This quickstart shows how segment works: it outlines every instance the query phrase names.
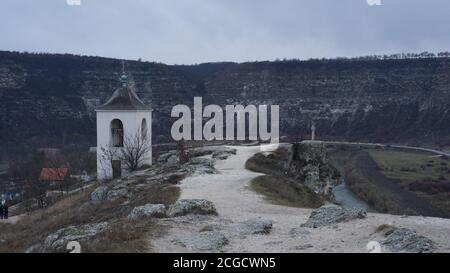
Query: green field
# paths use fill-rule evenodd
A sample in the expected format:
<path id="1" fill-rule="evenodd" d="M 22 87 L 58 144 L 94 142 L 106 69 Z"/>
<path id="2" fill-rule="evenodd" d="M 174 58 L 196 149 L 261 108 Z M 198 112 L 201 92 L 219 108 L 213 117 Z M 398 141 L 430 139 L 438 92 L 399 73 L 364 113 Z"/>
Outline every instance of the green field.
<path id="1" fill-rule="evenodd" d="M 402 181 L 403 182 L 411 182 L 421 180 L 450 180 L 450 162 L 447 158 L 438 157 L 433 154 L 411 151 L 412 152 L 398 151 L 389 151 L 369 150 L 370 155 L 375 159 L 384 174 L 389 178 Z"/>
<path id="2" fill-rule="evenodd" d="M 390 201 L 395 201 L 396 203 L 388 208 L 386 212 L 398 211 L 407 212 L 409 208 L 417 207 L 417 204 L 409 204 L 413 199 L 407 193 L 411 193 L 447 214 L 450 215 L 450 160 L 444 156 L 438 156 L 432 153 L 419 151 L 390 148 L 371 147 L 358 145 L 348 145 L 342 144 L 330 146 L 328 150 L 330 158 L 330 162 L 343 173 L 349 170 L 353 173 L 351 181 L 347 181 L 352 190 L 359 196 L 363 198 L 371 199 L 367 201 L 377 203 L 378 207 L 385 207 L 384 203 Z M 366 167 L 366 163 L 359 160 L 365 152 L 375 161 L 376 169 L 369 171 Z M 399 187 L 397 190 L 393 184 L 397 184 Z M 387 183 L 386 179 L 392 181 Z M 424 207 L 423 204 L 419 207 Z"/>

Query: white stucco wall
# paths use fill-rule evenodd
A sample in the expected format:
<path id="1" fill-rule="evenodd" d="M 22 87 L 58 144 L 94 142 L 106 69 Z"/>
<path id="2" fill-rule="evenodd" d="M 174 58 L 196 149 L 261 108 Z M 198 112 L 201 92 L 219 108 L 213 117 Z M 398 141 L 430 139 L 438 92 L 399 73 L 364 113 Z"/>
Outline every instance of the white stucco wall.
<path id="1" fill-rule="evenodd" d="M 102 158 L 102 148 L 107 149 L 119 149 L 121 148 L 111 147 L 110 138 L 110 130 L 111 120 L 118 119 L 123 123 L 124 137 L 129 136 L 134 136 L 138 130 L 141 135 L 141 125 L 144 118 L 146 119 L 147 127 L 147 135 L 151 146 L 152 133 L 151 129 L 152 125 L 152 115 L 151 111 L 114 111 L 97 111 L 97 178 L 100 180 L 112 179 L 112 169 L 111 162 L 105 162 Z M 152 164 L 152 151 L 151 150 L 144 156 L 143 164 L 150 165 Z M 122 175 L 126 175 L 126 170 L 122 164 Z"/>

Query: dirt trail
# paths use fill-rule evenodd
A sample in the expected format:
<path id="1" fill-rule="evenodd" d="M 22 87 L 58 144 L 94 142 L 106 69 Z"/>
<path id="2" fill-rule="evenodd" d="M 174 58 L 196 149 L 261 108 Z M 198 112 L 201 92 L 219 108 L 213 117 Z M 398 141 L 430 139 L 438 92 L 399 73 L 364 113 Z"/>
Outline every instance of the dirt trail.
<path id="1" fill-rule="evenodd" d="M 366 252 L 366 247 L 369 241 L 380 241 L 384 239 L 374 232 L 380 224 L 389 224 L 414 229 L 421 235 L 425 235 L 436 242 L 440 252 L 450 252 L 450 219 L 419 217 L 405 217 L 370 213 L 366 219 L 357 220 L 329 227 L 310 229 L 300 227 L 307 219 L 310 214 L 311 210 L 274 205 L 267 202 L 262 197 L 247 188 L 251 179 L 262 174 L 249 171 L 244 168 L 246 160 L 256 153 L 260 151 L 260 147 L 233 147 L 237 150 L 237 154 L 223 161 L 217 161 L 216 168 L 220 173 L 216 174 L 190 176 L 181 182 L 181 199 L 200 198 L 212 201 L 215 205 L 219 213 L 219 217 L 183 217 L 159 220 L 166 229 L 166 234 L 156 238 L 151 238 L 151 252 L 192 252 L 192 250 L 172 243 L 177 236 L 198 232 L 207 225 L 223 232 L 230 242 L 220 250 L 226 252 Z M 243 236 L 236 233 L 235 227 L 239 222 L 257 218 L 273 220 L 273 229 L 269 235 L 251 235 Z"/>

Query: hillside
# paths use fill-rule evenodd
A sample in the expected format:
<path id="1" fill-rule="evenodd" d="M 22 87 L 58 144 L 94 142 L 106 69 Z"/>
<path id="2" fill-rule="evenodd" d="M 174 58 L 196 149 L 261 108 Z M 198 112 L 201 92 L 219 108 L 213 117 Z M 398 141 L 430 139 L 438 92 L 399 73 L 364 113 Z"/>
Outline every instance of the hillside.
<path id="1" fill-rule="evenodd" d="M 106 184 L 95 182 L 88 185 L 84 190 L 56 201 L 46 208 L 15 216 L 15 221 L 0 222 L 0 252 L 68 252 L 66 246 L 72 241 L 79 241 L 82 252 L 218 252 L 222 253 L 247 252 L 269 253 L 280 252 L 364 253 L 379 245 L 380 252 L 450 252 L 449 219 L 417 216 L 401 216 L 365 212 L 359 209 L 329 204 L 316 209 L 272 203 L 250 187 L 251 180 L 264 174 L 251 171 L 245 168 L 245 162 L 260 151 L 260 146 L 217 146 L 196 148 L 190 151 L 193 156 L 187 164 L 177 164 L 176 151 L 171 151 L 159 157 L 158 164 L 124 179 L 114 180 Z M 267 157 L 271 156 L 272 152 L 267 152 Z"/>
<path id="2" fill-rule="evenodd" d="M 172 66 L 156 63 L 130 61 L 126 63 L 131 82 L 141 99 L 154 108 L 153 134 L 155 142 L 165 141 L 171 127 L 170 110 L 177 103 L 192 105 L 194 95 L 204 96 L 204 103 L 229 104 L 233 103 L 280 104 L 281 134 L 299 135 L 308 133 L 311 119 L 316 120 L 319 138 L 405 143 L 435 146 L 450 146 L 450 106 L 450 58 L 424 58 L 419 59 L 385 60 L 324 60 L 241 63 L 223 63 L 186 66 Z M 39 145 L 77 143 L 95 144 L 95 107 L 105 101 L 117 86 L 121 66 L 119 60 L 96 57 L 83 57 L 70 55 L 28 54 L 0 51 L 0 137 L 4 147 L 6 143 Z"/>

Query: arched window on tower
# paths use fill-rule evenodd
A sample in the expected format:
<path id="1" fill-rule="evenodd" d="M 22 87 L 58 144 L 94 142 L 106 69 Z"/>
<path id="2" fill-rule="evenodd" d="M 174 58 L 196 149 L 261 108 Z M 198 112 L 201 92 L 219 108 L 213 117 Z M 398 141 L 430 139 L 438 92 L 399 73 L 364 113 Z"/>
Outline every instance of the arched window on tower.
<path id="1" fill-rule="evenodd" d="M 111 121 L 111 146 L 114 147 L 123 147 L 124 137 L 123 123 L 118 119 L 115 119 Z"/>
<path id="2" fill-rule="evenodd" d="M 148 131 L 147 123 L 145 117 L 142 121 L 141 128 L 141 132 L 142 140 L 146 140 L 147 139 Z"/>

